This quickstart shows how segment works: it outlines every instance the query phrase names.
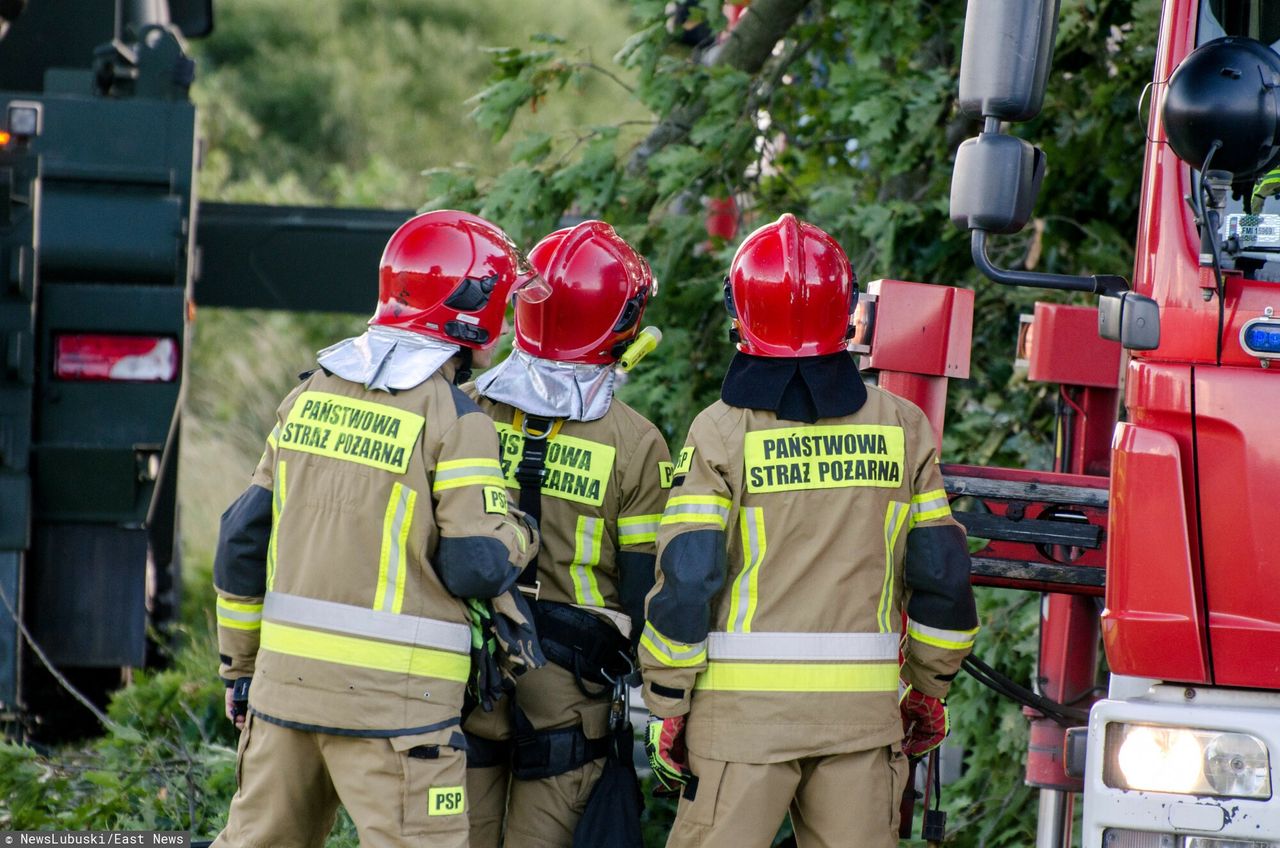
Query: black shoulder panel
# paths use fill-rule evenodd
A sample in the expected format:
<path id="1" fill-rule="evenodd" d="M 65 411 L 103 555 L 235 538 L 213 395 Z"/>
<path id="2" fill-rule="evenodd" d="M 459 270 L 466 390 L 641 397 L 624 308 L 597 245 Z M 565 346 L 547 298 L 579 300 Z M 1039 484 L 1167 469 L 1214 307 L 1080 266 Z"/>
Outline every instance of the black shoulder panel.
<path id="1" fill-rule="evenodd" d="M 970 558 L 964 532 L 954 524 L 913 529 L 908 536 L 904 576 L 907 587 L 913 592 L 908 603 L 908 614 L 913 620 L 928 626 L 952 630 L 967 630 L 977 626 L 978 622 L 970 579 Z"/>
<path id="2" fill-rule="evenodd" d="M 725 531 L 714 529 L 701 529 L 681 533 L 670 540 L 663 550 L 660 564 L 664 580 L 662 589 L 649 603 L 648 618 L 663 635 L 686 644 L 695 644 L 705 639 L 709 628 L 710 602 L 721 590 L 725 581 L 726 551 Z"/>
<path id="3" fill-rule="evenodd" d="M 458 387 L 450 384 L 450 389 L 455 405 L 455 413 L 459 418 L 467 414 L 478 412 L 483 412 L 476 402 Z"/>
<path id="4" fill-rule="evenodd" d="M 266 594 L 266 557 L 272 522 L 272 492 L 258 485 L 252 485 L 222 514 L 220 532 L 214 558 L 214 582 L 217 587 L 230 594 L 249 597 L 257 597 Z"/>

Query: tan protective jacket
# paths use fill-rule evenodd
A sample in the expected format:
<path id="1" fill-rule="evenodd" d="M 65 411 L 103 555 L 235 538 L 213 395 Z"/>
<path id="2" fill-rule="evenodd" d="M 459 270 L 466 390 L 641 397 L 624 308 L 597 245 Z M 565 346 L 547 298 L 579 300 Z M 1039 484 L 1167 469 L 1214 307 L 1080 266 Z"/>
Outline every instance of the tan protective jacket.
<path id="1" fill-rule="evenodd" d="M 639 413 L 615 397 L 603 418 L 587 422 L 559 420 L 551 426 L 541 498 L 540 549 L 538 556 L 539 600 L 576 605 L 597 612 L 612 622 L 625 637 L 642 624 L 644 598 L 653 584 L 657 530 L 673 473 L 669 450 L 659 430 Z M 559 667 L 533 671 L 517 684 L 521 707 L 538 730 L 582 723 L 588 738 L 598 738 L 606 733 L 608 700 L 585 698 L 573 684 L 563 685 L 542 678 L 561 677 Z M 503 471 L 511 504 L 519 503 L 519 485 L 514 475 L 523 455 L 525 414 L 509 405 L 477 396 L 480 407 L 492 417 L 499 436 Z M 486 714 L 477 711 L 467 723 L 468 731 L 493 739 L 507 738 L 505 709 Z"/>
<path id="2" fill-rule="evenodd" d="M 695 754 L 719 761 L 764 763 L 869 749 L 900 741 L 903 731 L 898 706 L 902 610 L 909 610 L 903 678 L 927 694 L 944 696 L 977 631 L 964 534 L 951 516 L 938 465 L 933 433 L 918 407 L 871 386 L 867 402 L 855 414 L 806 424 L 781 420 L 773 413 L 715 403 L 696 417 L 676 467 L 675 483 L 659 529 L 659 577 L 649 600 L 640 649 L 647 705 L 659 717 L 689 713 L 687 744 Z"/>
<path id="3" fill-rule="evenodd" d="M 251 675 L 250 708 L 271 721 L 305 729 L 377 736 L 420 734 L 457 724 L 470 667 L 470 628 L 461 597 L 493 597 L 507 590 L 536 549 L 537 540 L 519 516 L 508 513 L 493 426 L 473 402 L 451 384 L 449 366 L 416 387 L 395 393 L 375 391 L 318 370 L 285 398 L 249 490 L 225 514 L 215 565 L 221 674 L 228 681 Z"/>

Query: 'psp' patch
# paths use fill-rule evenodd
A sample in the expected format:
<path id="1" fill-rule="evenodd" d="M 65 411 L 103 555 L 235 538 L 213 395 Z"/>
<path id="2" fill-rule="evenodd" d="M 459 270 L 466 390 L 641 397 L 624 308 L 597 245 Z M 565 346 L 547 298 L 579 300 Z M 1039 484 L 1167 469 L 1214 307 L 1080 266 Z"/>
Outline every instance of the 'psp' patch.
<path id="1" fill-rule="evenodd" d="M 485 512 L 496 514 L 507 514 L 508 510 L 508 498 L 506 490 L 500 487 L 494 486 L 484 486 L 483 491 Z"/>
<path id="2" fill-rule="evenodd" d="M 457 815 L 463 813 L 465 809 L 464 789 L 461 785 L 451 787 L 434 787 L 429 790 L 429 808 L 428 812 L 430 816 L 440 816 Z"/>
<path id="3" fill-rule="evenodd" d="M 674 476 L 674 467 L 673 463 L 664 461 L 658 461 L 659 483 L 661 489 L 668 489 L 672 487 Z"/>

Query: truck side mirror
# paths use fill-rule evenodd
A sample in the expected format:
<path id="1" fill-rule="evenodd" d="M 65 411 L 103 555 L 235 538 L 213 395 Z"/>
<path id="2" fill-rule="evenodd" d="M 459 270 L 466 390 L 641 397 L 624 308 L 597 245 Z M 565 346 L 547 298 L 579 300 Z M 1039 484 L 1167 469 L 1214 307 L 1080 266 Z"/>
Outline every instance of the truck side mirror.
<path id="1" fill-rule="evenodd" d="M 1054 47 L 1060 0 L 969 0 L 966 13 L 959 84 L 960 106 L 973 116 L 992 117 L 1004 121 L 1025 121 L 1037 116 L 1042 106 Z"/>
<path id="2" fill-rule="evenodd" d="M 1113 294 L 1106 294 L 1099 298 L 1099 334 L 1102 338 L 1119 342 L 1127 350 L 1155 350 L 1160 344 L 1160 321 L 1158 304 L 1152 299 L 1130 290 Z"/>
<path id="3" fill-rule="evenodd" d="M 985 132 L 962 143 L 957 152 L 950 195 L 950 218 L 959 229 L 979 229 L 992 233 L 1009 234 L 1019 232 L 1030 218 L 1045 170 L 1045 157 L 1042 151 L 1020 138 L 997 133 Z"/>

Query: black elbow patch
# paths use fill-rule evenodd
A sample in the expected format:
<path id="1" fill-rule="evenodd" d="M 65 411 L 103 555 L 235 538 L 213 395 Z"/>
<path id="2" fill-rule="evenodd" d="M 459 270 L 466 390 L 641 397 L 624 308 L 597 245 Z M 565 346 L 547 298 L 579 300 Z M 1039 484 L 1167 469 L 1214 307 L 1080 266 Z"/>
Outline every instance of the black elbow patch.
<path id="1" fill-rule="evenodd" d="M 660 563 L 664 581 L 661 591 L 649 601 L 648 618 L 661 633 L 671 639 L 687 644 L 699 643 L 706 638 L 709 625 L 709 604 L 724 585 L 726 553 L 724 530 L 705 529 L 686 532 L 675 537 L 665 546 Z"/>
<path id="2" fill-rule="evenodd" d="M 908 605 L 908 615 L 914 620 L 926 625 L 950 630 L 967 630 L 977 626 L 978 622 L 970 579 L 970 559 L 965 535 L 959 527 L 949 525 L 913 529 L 908 536 L 904 576 L 906 584 L 912 593 Z"/>
<path id="3" fill-rule="evenodd" d="M 228 594 L 247 597 L 260 597 L 266 592 L 266 557 L 272 526 L 272 492 L 260 486 L 252 485 L 223 513 L 214 561 L 214 581 L 216 586 Z"/>
<path id="4" fill-rule="evenodd" d="M 657 558 L 653 554 L 628 551 L 620 551 L 617 555 L 617 563 L 619 571 L 619 592 L 621 609 L 630 617 L 633 623 L 633 629 L 637 634 L 644 620 L 644 602 L 656 579 L 655 567 Z"/>
<path id="5" fill-rule="evenodd" d="M 442 537 L 437 548 L 436 567 L 441 580 L 450 593 L 461 598 L 493 598 L 505 592 L 517 579 L 519 572 L 512 567 L 507 548 L 497 539 L 485 536 Z"/>

